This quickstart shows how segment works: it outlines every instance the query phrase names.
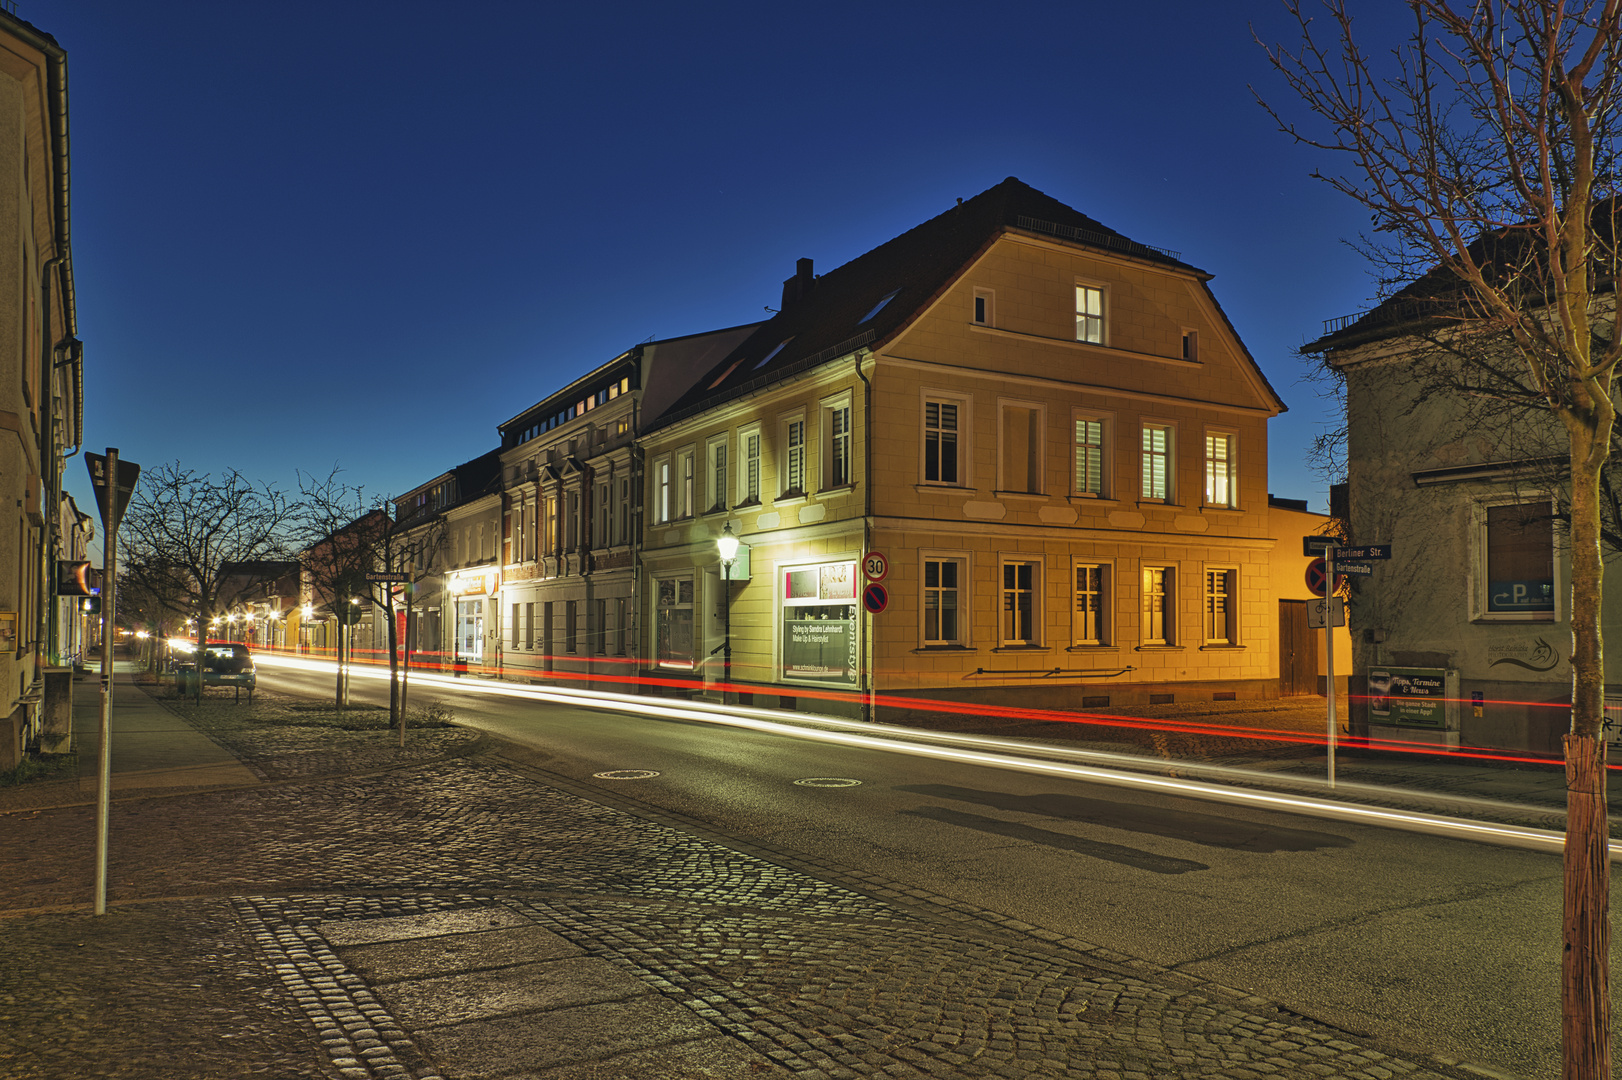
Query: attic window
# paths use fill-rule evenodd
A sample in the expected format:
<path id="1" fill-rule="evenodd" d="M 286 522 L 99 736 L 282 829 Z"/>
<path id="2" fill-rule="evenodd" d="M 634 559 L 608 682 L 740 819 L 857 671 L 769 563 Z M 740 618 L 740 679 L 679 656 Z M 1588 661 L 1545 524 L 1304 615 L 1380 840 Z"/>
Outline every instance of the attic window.
<path id="1" fill-rule="evenodd" d="M 871 320 L 881 312 L 887 305 L 901 290 L 898 288 L 882 298 L 859 322 L 859 325 L 867 322 Z"/>
<path id="2" fill-rule="evenodd" d="M 756 364 L 754 369 L 758 370 L 766 365 L 780 353 L 793 338 L 792 337 L 782 341 L 760 361 Z"/>

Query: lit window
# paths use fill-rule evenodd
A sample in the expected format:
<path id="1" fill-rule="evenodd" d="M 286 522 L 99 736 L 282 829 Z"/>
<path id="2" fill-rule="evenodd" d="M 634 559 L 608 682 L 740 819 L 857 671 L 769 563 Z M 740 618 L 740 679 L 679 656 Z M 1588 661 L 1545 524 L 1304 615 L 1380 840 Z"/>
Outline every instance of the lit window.
<path id="1" fill-rule="evenodd" d="M 1109 605 L 1107 590 L 1108 567 L 1101 565 L 1077 565 L 1075 571 L 1073 644 L 1080 646 L 1094 646 L 1106 644 L 1108 640 L 1107 632 Z"/>
<path id="2" fill-rule="evenodd" d="M 923 645 L 954 645 L 960 642 L 959 614 L 962 606 L 960 602 L 961 561 L 952 559 L 924 560 L 923 631 Z"/>
<path id="3" fill-rule="evenodd" d="M 1235 632 L 1237 628 L 1234 612 L 1236 570 L 1228 569 L 1207 569 L 1205 577 L 1204 617 L 1206 642 L 1214 644 L 1233 644 L 1236 640 Z"/>
<path id="4" fill-rule="evenodd" d="M 1142 426 L 1142 452 L 1141 497 L 1147 500 L 1170 501 L 1172 497 L 1171 481 L 1172 477 L 1173 429 L 1168 425 L 1146 424 Z"/>
<path id="5" fill-rule="evenodd" d="M 1210 506 L 1233 507 L 1237 506 L 1237 456 L 1235 450 L 1236 437 L 1232 434 L 1218 433 L 1206 433 L 1205 503 Z"/>
<path id="6" fill-rule="evenodd" d="M 693 579 L 688 577 L 657 580 L 656 586 L 656 637 L 657 661 L 660 666 L 690 668 L 694 667 L 694 642 Z"/>
<path id="7" fill-rule="evenodd" d="M 745 461 L 740 480 L 742 489 L 740 501 L 746 505 L 758 503 L 760 499 L 761 455 L 761 437 L 759 431 L 747 431 L 740 436 Z"/>
<path id="8" fill-rule="evenodd" d="M 684 518 L 692 516 L 695 511 L 695 451 L 688 449 L 677 454 L 677 475 L 679 486 L 677 494 L 677 515 Z"/>
<path id="9" fill-rule="evenodd" d="M 1003 645 L 1036 645 L 1035 626 L 1037 568 L 1035 562 L 1004 562 L 1003 567 L 1003 600 L 1002 641 Z"/>
<path id="10" fill-rule="evenodd" d="M 1105 497 L 1105 424 L 1102 419 L 1094 417 L 1077 417 L 1074 423 L 1075 490 L 1077 494 L 1098 497 Z"/>
<path id="11" fill-rule="evenodd" d="M 1104 340 L 1105 323 L 1104 294 L 1103 289 L 1091 286 L 1079 285 L 1076 288 L 1076 340 L 1085 342 L 1102 344 Z"/>
<path id="12" fill-rule="evenodd" d="M 671 464 L 669 460 L 661 460 L 656 467 L 657 482 L 656 487 L 655 519 L 658 524 L 671 521 Z"/>
<path id="13" fill-rule="evenodd" d="M 783 486 L 782 490 L 784 495 L 798 495 L 804 493 L 805 451 L 805 422 L 801 420 L 791 420 L 784 424 L 784 440 L 785 452 L 784 457 Z"/>
<path id="14" fill-rule="evenodd" d="M 1171 645 L 1175 631 L 1174 570 L 1168 567 L 1144 567 L 1142 587 L 1143 614 L 1142 640 L 1145 645 Z"/>
<path id="15" fill-rule="evenodd" d="M 724 437 L 709 444 L 708 450 L 711 498 L 708 512 L 717 512 L 727 509 L 727 490 L 728 474 L 727 443 Z"/>

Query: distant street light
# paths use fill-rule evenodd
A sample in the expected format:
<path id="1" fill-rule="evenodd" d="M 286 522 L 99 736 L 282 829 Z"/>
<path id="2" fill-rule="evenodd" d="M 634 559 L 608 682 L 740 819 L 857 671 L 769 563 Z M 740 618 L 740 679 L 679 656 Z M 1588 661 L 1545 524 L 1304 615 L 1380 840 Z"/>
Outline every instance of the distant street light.
<path id="1" fill-rule="evenodd" d="M 737 555 L 739 542 L 728 521 L 722 534 L 717 540 L 717 548 L 723 567 L 723 589 L 722 606 L 724 631 L 723 654 L 723 674 L 722 703 L 728 705 L 732 673 L 732 658 L 730 640 L 730 572 Z"/>

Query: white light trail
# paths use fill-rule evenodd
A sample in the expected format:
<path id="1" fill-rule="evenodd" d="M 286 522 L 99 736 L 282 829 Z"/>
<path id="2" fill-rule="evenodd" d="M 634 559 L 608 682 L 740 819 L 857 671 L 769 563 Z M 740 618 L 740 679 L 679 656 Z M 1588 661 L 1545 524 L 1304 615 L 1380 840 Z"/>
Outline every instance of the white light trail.
<path id="1" fill-rule="evenodd" d="M 1143 791 L 1546 852 L 1562 851 L 1564 832 L 1357 804 L 1304 795 L 1237 788 L 1190 779 L 1143 772 L 1145 768 L 1188 768 L 1181 764 L 1092 751 L 1081 751 L 972 735 L 926 732 L 824 716 L 697 702 L 660 700 L 600 691 L 526 686 L 413 672 L 412 686 L 638 714 L 654 718 L 700 721 L 800 739 L 1070 779 Z M 255 656 L 260 666 L 333 673 L 333 662 L 261 652 Z M 1206 767 L 1202 772 L 1255 782 L 1276 782 L 1279 777 L 1238 769 Z M 388 669 L 355 664 L 352 677 L 388 681 Z M 1363 790 L 1412 797 L 1410 793 L 1364 786 Z M 1622 842 L 1611 841 L 1611 858 L 1622 858 Z M 1528 808 L 1510 807 L 1524 814 Z"/>

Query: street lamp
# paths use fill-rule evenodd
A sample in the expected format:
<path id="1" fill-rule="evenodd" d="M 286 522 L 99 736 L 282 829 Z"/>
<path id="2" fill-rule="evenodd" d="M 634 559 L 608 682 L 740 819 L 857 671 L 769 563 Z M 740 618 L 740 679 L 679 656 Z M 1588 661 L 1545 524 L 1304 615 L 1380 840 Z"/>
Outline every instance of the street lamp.
<path id="1" fill-rule="evenodd" d="M 717 540 L 717 548 L 723 567 L 723 592 L 722 603 L 724 634 L 723 651 L 723 675 L 722 702 L 727 705 L 729 689 L 732 679 L 732 660 L 730 640 L 730 571 L 737 555 L 739 541 L 728 522 L 725 526 L 722 534 Z"/>

